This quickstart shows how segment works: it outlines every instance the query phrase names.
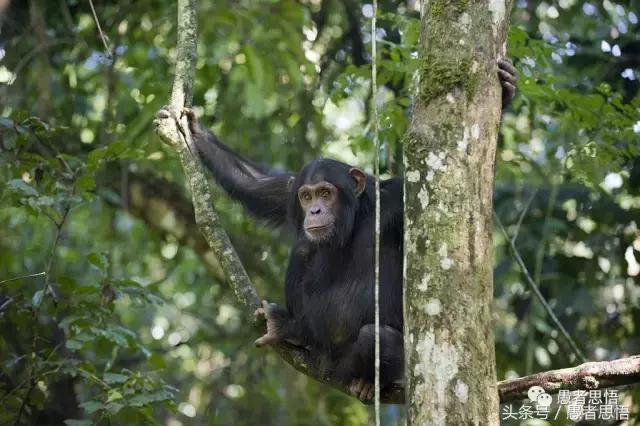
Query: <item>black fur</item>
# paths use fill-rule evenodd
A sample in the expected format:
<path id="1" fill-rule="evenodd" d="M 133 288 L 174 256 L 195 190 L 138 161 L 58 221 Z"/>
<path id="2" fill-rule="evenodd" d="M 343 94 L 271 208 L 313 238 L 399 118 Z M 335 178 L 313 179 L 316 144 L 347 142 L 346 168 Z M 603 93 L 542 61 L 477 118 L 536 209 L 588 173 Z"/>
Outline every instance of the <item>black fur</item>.
<path id="1" fill-rule="evenodd" d="M 212 134 L 194 125 L 192 130 L 198 151 L 217 181 L 231 197 L 239 201 L 255 216 L 277 226 L 289 225 L 296 239 L 291 251 L 285 282 L 286 309 L 270 304 L 269 312 L 282 338 L 313 350 L 320 354 L 325 368 L 338 375 L 347 383 L 355 379 L 373 381 L 374 315 L 374 182 L 372 176 L 367 176 L 365 190 L 356 195 L 356 183 L 349 173 L 351 166 L 334 160 L 320 159 L 310 162 L 297 174 L 275 171 L 245 159 L 225 146 Z M 403 357 L 402 334 L 402 249 L 403 221 L 402 178 L 381 181 L 381 251 L 380 256 L 381 372 L 382 386 L 402 379 Z M 339 210 L 333 235 L 325 241 L 311 242 L 306 238 L 303 227 L 304 214 L 298 201 L 297 190 L 304 184 L 324 181 L 332 183 L 338 190 Z"/>

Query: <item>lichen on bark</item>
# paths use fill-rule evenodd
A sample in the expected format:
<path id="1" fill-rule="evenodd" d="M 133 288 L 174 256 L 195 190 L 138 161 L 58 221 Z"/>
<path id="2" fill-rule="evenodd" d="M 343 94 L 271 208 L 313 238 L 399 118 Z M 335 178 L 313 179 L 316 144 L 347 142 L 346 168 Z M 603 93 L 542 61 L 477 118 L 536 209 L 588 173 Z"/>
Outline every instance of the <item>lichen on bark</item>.
<path id="1" fill-rule="evenodd" d="M 460 56 L 454 55 L 449 55 L 445 56 L 434 53 L 429 53 L 425 58 L 421 60 L 421 74 L 420 95 L 421 101 L 427 104 L 439 96 L 444 95 L 458 88 L 463 90 L 468 101 L 473 98 L 477 84 L 477 79 L 474 72 L 472 72 L 472 59 L 467 55 Z"/>

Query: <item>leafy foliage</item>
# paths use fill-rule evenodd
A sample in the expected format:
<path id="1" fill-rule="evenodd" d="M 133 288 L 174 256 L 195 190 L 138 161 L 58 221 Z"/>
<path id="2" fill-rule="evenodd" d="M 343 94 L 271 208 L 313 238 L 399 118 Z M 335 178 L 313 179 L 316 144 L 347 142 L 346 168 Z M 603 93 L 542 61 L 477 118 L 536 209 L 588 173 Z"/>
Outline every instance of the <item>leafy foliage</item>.
<path id="1" fill-rule="evenodd" d="M 370 409 L 291 370 L 275 354 L 250 348 L 253 332 L 239 311 L 219 269 L 196 230 L 177 161 L 154 137 L 150 121 L 166 100 L 172 78 L 175 41 L 175 8 L 158 1 L 115 2 L 93 1 L 114 58 L 107 58 L 88 4 L 74 0 L 50 2 L 14 2 L 0 17 L 0 350 L 0 422 L 69 424 L 255 424 L 256 420 L 276 424 L 367 424 Z M 607 359 L 638 352 L 640 248 L 640 129 L 638 18 L 630 3 L 567 1 L 556 3 L 518 1 L 513 13 L 508 52 L 520 70 L 519 94 L 504 118 L 496 174 L 495 211 L 517 237 L 517 246 L 553 309 L 591 359 Z M 370 31 L 366 1 L 199 1 L 199 54 L 195 93 L 197 112 L 230 145 L 247 156 L 281 168 L 296 169 L 313 157 L 324 155 L 369 167 L 373 157 L 369 106 Z M 527 288 L 501 237 L 496 233 L 495 306 L 499 379 L 573 364 L 575 360 Z M 412 87 L 420 25 L 414 1 L 380 1 L 379 27 L 379 103 L 383 169 L 389 175 L 402 173 L 401 143 L 411 113 Z M 261 295 L 278 301 L 287 253 L 286 239 L 256 223 L 223 196 L 216 202 L 226 227 Z M 385 413 L 387 424 L 401 422 L 402 409 L 390 406 Z"/>

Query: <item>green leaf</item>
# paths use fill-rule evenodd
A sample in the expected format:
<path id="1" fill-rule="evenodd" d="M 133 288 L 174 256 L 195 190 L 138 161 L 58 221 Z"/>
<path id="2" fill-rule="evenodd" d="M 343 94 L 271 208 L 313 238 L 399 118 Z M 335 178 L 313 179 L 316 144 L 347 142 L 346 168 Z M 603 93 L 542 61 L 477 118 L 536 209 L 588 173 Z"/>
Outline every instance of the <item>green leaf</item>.
<path id="1" fill-rule="evenodd" d="M 171 400 L 173 397 L 172 393 L 164 389 L 149 393 L 135 396 L 128 401 L 128 405 L 137 407 L 141 407 L 152 403 L 162 401 Z"/>
<path id="2" fill-rule="evenodd" d="M 108 145 L 106 153 L 109 158 L 118 158 L 121 154 L 125 152 L 129 145 L 126 140 L 120 140 L 112 142 Z"/>
<path id="3" fill-rule="evenodd" d="M 106 383 L 111 384 L 125 383 L 128 379 L 128 376 L 122 374 L 112 373 L 108 373 L 108 372 L 104 374 L 103 379 Z"/>
<path id="4" fill-rule="evenodd" d="M 73 314 L 66 317 L 61 321 L 58 324 L 59 327 L 64 329 L 68 329 L 70 325 L 75 323 L 86 319 L 86 316 L 83 314 Z"/>
<path id="5" fill-rule="evenodd" d="M 44 293 L 44 291 L 43 290 L 39 290 L 35 292 L 32 298 L 32 306 L 35 308 L 39 307 L 41 304 L 43 299 Z"/>
<path id="6" fill-rule="evenodd" d="M 94 190 L 96 186 L 95 179 L 93 175 L 83 175 L 77 180 L 76 185 L 78 190 L 83 192 L 85 191 L 89 191 Z"/>
<path id="7" fill-rule="evenodd" d="M 115 402 L 109 402 L 106 406 L 106 410 L 111 414 L 117 414 L 124 406 L 123 404 Z"/>
<path id="8" fill-rule="evenodd" d="M 48 132 L 50 129 L 49 125 L 46 123 L 40 118 L 35 116 L 31 116 L 21 124 L 30 127 L 32 131 L 37 132 Z"/>
<path id="9" fill-rule="evenodd" d="M 85 331 L 82 331 L 82 332 L 74 336 L 74 339 L 80 342 L 86 343 L 91 341 L 94 340 L 94 336 L 90 333 Z"/>
<path id="10" fill-rule="evenodd" d="M 129 345 L 127 339 L 119 332 L 112 329 L 105 330 L 101 330 L 96 328 L 92 328 L 91 331 L 97 335 L 103 337 L 121 347 L 128 347 Z"/>
<path id="11" fill-rule="evenodd" d="M 14 124 L 12 120 L 6 117 L 0 117 L 0 126 L 9 129 L 13 128 Z"/>
<path id="12" fill-rule="evenodd" d="M 122 399 L 123 398 L 122 393 L 117 390 L 114 389 L 110 390 L 108 394 L 108 398 L 107 402 L 109 402 Z"/>
<path id="13" fill-rule="evenodd" d="M 66 348 L 70 350 L 79 350 L 82 348 L 83 344 L 82 342 L 72 339 L 68 339 L 65 343 Z"/>
<path id="14" fill-rule="evenodd" d="M 102 272 L 105 272 L 108 264 L 108 260 L 106 256 L 105 255 L 101 253 L 97 253 L 93 252 L 94 253 L 91 253 L 87 256 L 87 260 Z"/>
<path id="15" fill-rule="evenodd" d="M 17 140 L 17 132 L 12 129 L 3 132 L 2 137 L 2 144 L 6 150 L 11 150 L 15 148 L 17 144 L 16 142 Z"/>
<path id="16" fill-rule="evenodd" d="M 95 170 L 100 162 L 102 160 L 106 157 L 107 153 L 106 148 L 102 147 L 103 148 L 98 148 L 93 150 L 89 153 L 87 158 L 88 160 L 88 164 L 89 170 Z"/>
<path id="17" fill-rule="evenodd" d="M 87 413 L 88 414 L 92 414 L 97 411 L 103 409 L 104 405 L 101 402 L 97 401 L 87 401 L 80 404 L 79 404 L 81 408 L 83 408 Z"/>
<path id="18" fill-rule="evenodd" d="M 21 179 L 15 179 L 8 182 L 7 185 L 8 188 L 15 192 L 21 193 L 28 196 L 38 196 L 38 191 L 29 185 Z"/>

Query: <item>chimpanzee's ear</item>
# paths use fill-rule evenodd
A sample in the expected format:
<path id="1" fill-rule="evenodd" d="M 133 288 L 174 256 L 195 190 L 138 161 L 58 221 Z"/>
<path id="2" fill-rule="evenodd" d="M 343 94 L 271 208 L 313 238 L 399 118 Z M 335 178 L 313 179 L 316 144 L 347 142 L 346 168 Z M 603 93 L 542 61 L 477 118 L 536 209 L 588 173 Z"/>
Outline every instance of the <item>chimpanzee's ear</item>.
<path id="1" fill-rule="evenodd" d="M 290 192 L 292 188 L 295 181 L 295 176 L 290 176 L 287 183 L 287 191 L 289 191 Z"/>
<path id="2" fill-rule="evenodd" d="M 357 168 L 351 168 L 349 171 L 349 175 L 354 179 L 356 184 L 355 188 L 355 192 L 358 196 L 364 191 L 366 184 L 366 177 L 365 173 L 361 170 Z"/>

